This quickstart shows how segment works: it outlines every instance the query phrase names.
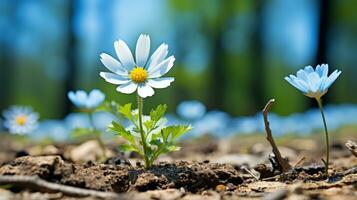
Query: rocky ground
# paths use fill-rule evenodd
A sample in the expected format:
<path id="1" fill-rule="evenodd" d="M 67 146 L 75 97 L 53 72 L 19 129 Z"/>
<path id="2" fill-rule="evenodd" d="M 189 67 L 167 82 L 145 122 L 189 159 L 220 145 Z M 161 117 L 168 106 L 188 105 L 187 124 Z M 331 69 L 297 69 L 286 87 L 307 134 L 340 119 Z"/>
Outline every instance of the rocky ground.
<path id="1" fill-rule="evenodd" d="M 96 141 L 87 141 L 80 143 L 53 144 L 47 143 L 32 143 L 16 140 L 9 136 L 4 136 L 0 142 L 0 199 L 132 199 L 169 199 L 176 200 L 183 199 L 188 200 L 203 199 L 207 200 L 256 199 L 266 199 L 270 200 L 279 199 L 355 199 L 357 195 L 357 160 L 353 142 L 346 145 L 347 140 L 356 141 L 356 136 L 348 130 L 348 134 L 341 133 L 333 139 L 329 175 L 324 175 L 324 168 L 320 160 L 324 154 L 323 139 L 320 134 L 309 137 L 293 137 L 287 136 L 276 140 L 282 155 L 287 158 L 291 169 L 283 171 L 266 140 L 263 135 L 254 135 L 220 140 L 209 137 L 204 137 L 182 143 L 182 150 L 163 157 L 149 170 L 145 170 L 141 164 L 140 159 L 134 154 L 125 154 L 118 152 L 117 147 L 121 140 L 108 142 L 106 154 L 110 158 L 101 160 L 102 153 Z"/>

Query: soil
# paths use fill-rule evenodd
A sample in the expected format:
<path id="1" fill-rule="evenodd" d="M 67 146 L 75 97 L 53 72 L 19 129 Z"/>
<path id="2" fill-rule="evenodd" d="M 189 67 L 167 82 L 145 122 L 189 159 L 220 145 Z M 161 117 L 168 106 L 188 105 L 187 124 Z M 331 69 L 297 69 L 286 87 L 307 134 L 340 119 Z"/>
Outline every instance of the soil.
<path id="1" fill-rule="evenodd" d="M 357 195 L 357 158 L 344 145 L 344 139 L 336 141 L 332 148 L 331 164 L 328 177 L 324 172 L 324 166 L 318 162 L 324 152 L 319 149 L 319 141 L 309 139 L 296 148 L 289 146 L 289 142 L 284 142 L 285 146 L 281 147 L 282 153 L 288 157 L 294 169 L 282 174 L 269 156 L 271 149 L 265 142 L 254 139 L 250 146 L 246 139 L 236 140 L 217 140 L 212 137 L 183 144 L 183 150 L 163 157 L 150 169 L 144 169 L 136 155 L 117 153 L 115 146 L 111 151 L 114 156 L 103 162 L 91 161 L 80 162 L 72 160 L 68 152 L 80 144 L 64 144 L 41 147 L 37 144 L 8 144 L 17 142 L 12 140 L 0 150 L 0 175 L 10 175 L 37 176 L 43 180 L 53 183 L 98 191 L 117 193 L 119 199 L 191 200 L 200 199 L 211 200 L 256 199 L 274 200 L 279 199 L 291 199 L 295 200 L 304 199 L 355 199 Z M 12 185 L 0 185 L 0 199 L 102 199 L 94 196 L 81 197 L 65 194 L 58 192 L 48 192 L 28 187 L 23 184 L 14 184 Z M 248 144 L 249 148 L 244 149 L 244 145 Z M 199 145 L 201 141 L 205 141 L 203 145 Z M 238 143 L 242 148 L 236 148 Z M 312 148 L 315 142 L 316 149 Z M 310 145 L 304 148 L 303 144 Z"/>
<path id="2" fill-rule="evenodd" d="M 9 164 L 0 167 L 0 175 L 17 175 L 38 176 L 43 179 L 49 181 L 77 187 L 103 191 L 121 192 L 132 191 L 143 191 L 159 189 L 178 188 L 183 188 L 188 191 L 195 193 L 214 188 L 220 184 L 230 184 L 236 186 L 244 182 L 239 172 L 230 165 L 213 163 L 197 163 L 181 161 L 177 161 L 172 163 L 162 162 L 154 166 L 150 169 L 146 170 L 140 166 L 136 167 L 129 165 L 100 164 L 96 165 L 92 163 L 77 164 L 65 161 L 59 156 L 26 156 L 17 158 Z"/>

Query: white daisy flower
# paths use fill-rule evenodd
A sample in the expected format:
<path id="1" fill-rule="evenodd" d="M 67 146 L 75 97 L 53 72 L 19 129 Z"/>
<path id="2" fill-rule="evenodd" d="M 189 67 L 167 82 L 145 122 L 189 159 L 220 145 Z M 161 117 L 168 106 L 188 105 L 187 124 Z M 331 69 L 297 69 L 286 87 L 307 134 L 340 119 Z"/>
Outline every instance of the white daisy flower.
<path id="1" fill-rule="evenodd" d="M 10 133 L 19 134 L 21 135 L 28 134 L 34 131 L 38 126 L 38 120 L 39 116 L 38 113 L 33 112 L 31 107 L 17 106 L 13 106 L 3 112 L 3 115 L 5 119 L 4 123 L 4 127 L 8 129 Z"/>
<path id="2" fill-rule="evenodd" d="M 172 77 L 161 78 L 174 66 L 175 57 L 173 56 L 166 58 L 168 54 L 168 45 L 164 43 L 159 46 L 149 59 L 150 47 L 150 37 L 147 35 L 141 34 L 137 41 L 135 52 L 135 61 L 129 48 L 125 42 L 121 40 L 116 41 L 114 44 L 115 50 L 119 61 L 107 54 L 103 53 L 100 55 L 101 61 L 111 72 L 100 72 L 100 76 L 104 78 L 108 82 L 119 86 L 115 89 L 119 92 L 127 94 L 131 94 L 137 91 L 140 97 L 145 98 L 154 95 L 154 89 L 159 89 L 168 87 L 175 79 Z"/>

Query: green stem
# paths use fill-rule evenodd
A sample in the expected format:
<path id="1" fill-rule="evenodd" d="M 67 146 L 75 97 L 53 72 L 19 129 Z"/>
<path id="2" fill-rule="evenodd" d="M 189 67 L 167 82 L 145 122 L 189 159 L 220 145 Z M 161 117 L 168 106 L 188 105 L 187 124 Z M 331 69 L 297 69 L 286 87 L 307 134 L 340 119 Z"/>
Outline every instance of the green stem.
<path id="1" fill-rule="evenodd" d="M 324 161 L 325 167 L 325 174 L 328 175 L 329 161 L 329 153 L 330 149 L 329 144 L 329 136 L 327 128 L 327 125 L 323 109 L 323 107 L 322 103 L 321 98 L 316 98 L 318 104 L 322 117 L 324 125 L 326 140 L 326 161 Z"/>
<path id="2" fill-rule="evenodd" d="M 100 137 L 100 134 L 98 130 L 96 129 L 93 118 L 93 112 L 91 111 L 88 113 L 89 117 L 90 124 L 92 128 L 91 128 L 93 135 L 94 133 L 95 138 L 100 146 L 100 147 L 102 150 L 102 155 L 105 160 L 106 157 L 105 146 Z"/>
<path id="3" fill-rule="evenodd" d="M 137 98 L 138 102 L 138 108 L 139 114 L 138 112 L 139 122 L 139 129 L 141 137 L 142 145 L 143 145 L 143 149 L 145 164 L 145 168 L 149 168 L 150 166 L 150 164 L 147 152 L 147 148 L 146 137 L 144 133 L 143 126 L 143 122 L 142 118 L 143 114 L 143 100 L 138 94 Z"/>

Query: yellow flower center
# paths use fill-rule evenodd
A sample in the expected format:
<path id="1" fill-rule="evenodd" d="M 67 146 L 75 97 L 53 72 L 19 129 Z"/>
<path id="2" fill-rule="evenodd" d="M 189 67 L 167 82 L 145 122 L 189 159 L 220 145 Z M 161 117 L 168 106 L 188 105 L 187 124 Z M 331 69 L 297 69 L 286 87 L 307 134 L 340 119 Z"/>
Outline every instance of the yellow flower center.
<path id="1" fill-rule="evenodd" d="M 27 121 L 27 117 L 23 115 L 20 115 L 16 117 L 15 120 L 17 124 L 21 126 L 25 125 L 26 121 Z"/>
<path id="2" fill-rule="evenodd" d="M 146 70 L 144 68 L 140 67 L 136 67 L 130 72 L 130 76 L 131 80 L 137 83 L 141 83 L 145 81 L 147 79 L 147 75 L 148 75 Z"/>

